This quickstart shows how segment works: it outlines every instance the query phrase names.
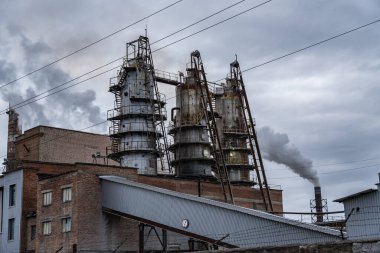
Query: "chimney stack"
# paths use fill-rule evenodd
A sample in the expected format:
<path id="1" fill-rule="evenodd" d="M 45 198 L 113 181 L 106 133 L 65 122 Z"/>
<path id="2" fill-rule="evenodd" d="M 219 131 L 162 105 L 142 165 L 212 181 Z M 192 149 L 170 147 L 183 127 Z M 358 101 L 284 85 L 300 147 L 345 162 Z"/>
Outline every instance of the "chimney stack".
<path id="1" fill-rule="evenodd" d="M 316 212 L 317 222 L 323 222 L 322 205 L 321 187 L 319 186 L 315 186 L 317 187 L 314 187 L 315 196 Z"/>
<path id="2" fill-rule="evenodd" d="M 6 113 L 9 115 L 8 126 L 8 136 L 7 151 L 7 155 L 6 170 L 8 171 L 14 169 L 16 165 L 16 152 L 15 141 L 16 137 L 22 134 L 22 132 L 21 128 L 19 124 L 19 119 L 18 114 L 14 109 L 10 108 Z"/>

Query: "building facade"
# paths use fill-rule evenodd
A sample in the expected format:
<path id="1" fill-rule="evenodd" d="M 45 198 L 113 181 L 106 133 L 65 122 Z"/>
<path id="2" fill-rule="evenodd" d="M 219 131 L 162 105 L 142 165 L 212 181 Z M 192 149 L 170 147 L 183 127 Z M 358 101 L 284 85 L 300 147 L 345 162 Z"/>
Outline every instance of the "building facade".
<path id="1" fill-rule="evenodd" d="M 368 189 L 345 197 L 338 199 L 333 202 L 343 203 L 344 207 L 345 214 L 346 220 L 346 230 L 348 239 L 352 240 L 356 240 L 380 238 L 380 172 L 379 175 L 379 181 L 376 189 Z"/>

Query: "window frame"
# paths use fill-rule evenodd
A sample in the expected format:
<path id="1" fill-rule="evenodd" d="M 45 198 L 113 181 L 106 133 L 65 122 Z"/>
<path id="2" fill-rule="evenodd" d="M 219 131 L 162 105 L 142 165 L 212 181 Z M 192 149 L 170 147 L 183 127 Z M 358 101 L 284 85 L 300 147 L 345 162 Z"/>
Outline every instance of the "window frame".
<path id="1" fill-rule="evenodd" d="M 13 241 L 15 236 L 15 218 L 12 218 L 8 219 L 8 233 L 7 237 L 8 241 Z"/>
<path id="2" fill-rule="evenodd" d="M 52 200 L 53 194 L 52 190 L 47 190 L 49 191 L 43 191 L 42 194 L 42 206 L 45 207 L 52 205 Z M 49 203 L 45 203 L 45 196 L 47 196 L 50 195 L 50 201 Z"/>
<path id="3" fill-rule="evenodd" d="M 47 221 L 43 221 L 42 224 L 42 235 L 47 236 L 52 234 L 52 221 L 50 220 L 45 220 Z M 46 232 L 45 233 L 45 225 L 47 226 L 46 228 L 50 228 L 48 230 L 50 231 Z"/>
<path id="4" fill-rule="evenodd" d="M 62 202 L 64 203 L 73 201 L 72 200 L 72 186 L 68 186 L 70 187 L 66 187 L 62 188 Z M 68 197 L 65 194 L 66 191 L 69 191 L 70 193 L 69 197 L 70 196 L 67 200 L 66 198 Z"/>
<path id="5" fill-rule="evenodd" d="M 72 228 L 72 217 L 70 216 L 68 217 L 64 217 L 61 219 L 62 233 L 66 233 L 71 232 Z"/>
<path id="6" fill-rule="evenodd" d="M 9 185 L 9 207 L 14 207 L 16 204 L 16 184 L 11 184 L 13 185 Z"/>
<path id="7" fill-rule="evenodd" d="M 36 239 L 36 235 L 37 231 L 36 225 L 31 225 L 30 228 L 31 233 L 30 240 L 33 241 Z"/>

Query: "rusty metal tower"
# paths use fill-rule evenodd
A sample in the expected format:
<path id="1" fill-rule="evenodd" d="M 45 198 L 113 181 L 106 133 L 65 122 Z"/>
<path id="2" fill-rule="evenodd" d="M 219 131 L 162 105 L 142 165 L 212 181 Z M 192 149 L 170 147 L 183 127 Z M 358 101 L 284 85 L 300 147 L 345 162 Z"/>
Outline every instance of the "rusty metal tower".
<path id="1" fill-rule="evenodd" d="M 148 37 L 140 36 L 138 40 L 127 43 L 127 48 L 126 56 L 123 61 L 123 65 L 118 73 L 117 77 L 111 78 L 110 83 L 109 91 L 115 94 L 115 104 L 114 109 L 108 111 L 107 119 L 111 121 L 109 132 L 112 142 L 112 146 L 108 147 L 107 152 L 109 157 L 120 162 L 121 166 L 138 168 L 138 174 L 156 175 L 158 170 L 170 172 L 169 157 L 167 149 L 167 141 L 164 123 L 166 119 L 165 100 L 165 96 L 159 93 L 155 77 L 153 61 Z"/>
<path id="2" fill-rule="evenodd" d="M 221 143 L 216 123 L 215 102 L 207 82 L 205 71 L 199 51 L 195 51 L 191 53 L 191 64 L 187 71 L 187 76 L 184 84 L 177 85 L 177 107 L 172 109 L 176 112 L 175 118 L 172 111 L 173 126 L 168 132 L 174 136 L 174 144 L 170 147 L 174 153 L 174 157 L 173 164 L 176 168 L 178 176 L 212 176 L 211 171 L 214 171 L 221 184 L 223 194 L 226 202 L 234 203 L 233 195 L 228 175 Z"/>
<path id="3" fill-rule="evenodd" d="M 221 119 L 218 120 L 218 128 L 221 135 L 222 147 L 226 166 L 230 180 L 237 182 L 246 182 L 250 181 L 249 172 L 253 170 L 256 172 L 257 180 L 261 193 L 265 210 L 269 211 L 273 211 L 273 207 L 270 194 L 270 190 L 268 184 L 255 128 L 255 123 L 252 116 L 248 100 L 242 75 L 238 61 L 236 59 L 230 66 L 230 72 L 226 80 L 226 84 L 221 88 L 215 89 L 216 110 L 221 114 Z"/>

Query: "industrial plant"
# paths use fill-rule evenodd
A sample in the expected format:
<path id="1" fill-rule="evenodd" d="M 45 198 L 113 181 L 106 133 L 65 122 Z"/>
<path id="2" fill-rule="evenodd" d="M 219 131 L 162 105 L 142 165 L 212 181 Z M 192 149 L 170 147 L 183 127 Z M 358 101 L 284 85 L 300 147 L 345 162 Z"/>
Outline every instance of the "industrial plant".
<path id="1" fill-rule="evenodd" d="M 154 65 L 148 36 L 142 36 L 126 45 L 126 55 L 116 76 L 111 78 L 107 89 L 115 96 L 114 107 L 108 109 L 109 135 L 82 132 L 46 126 L 37 126 L 23 132 L 19 125 L 17 111 L 9 108 L 8 147 L 5 171 L 0 180 L 1 228 L 0 252 L 176 252 L 241 248 L 282 247 L 293 245 L 328 243 L 346 239 L 345 231 L 322 225 L 327 217 L 327 202 L 322 198 L 320 185 L 315 187 L 315 200 L 310 201 L 315 224 L 300 222 L 283 217 L 282 190 L 273 186 L 268 182 L 252 113 L 248 99 L 241 69 L 237 59 L 232 60 L 224 83 L 215 83 L 207 81 L 206 68 L 199 51 L 189 52 L 189 63 L 183 73 L 175 74 L 157 70 Z M 175 86 L 175 107 L 167 108 L 165 95 L 160 92 L 159 83 Z"/>

